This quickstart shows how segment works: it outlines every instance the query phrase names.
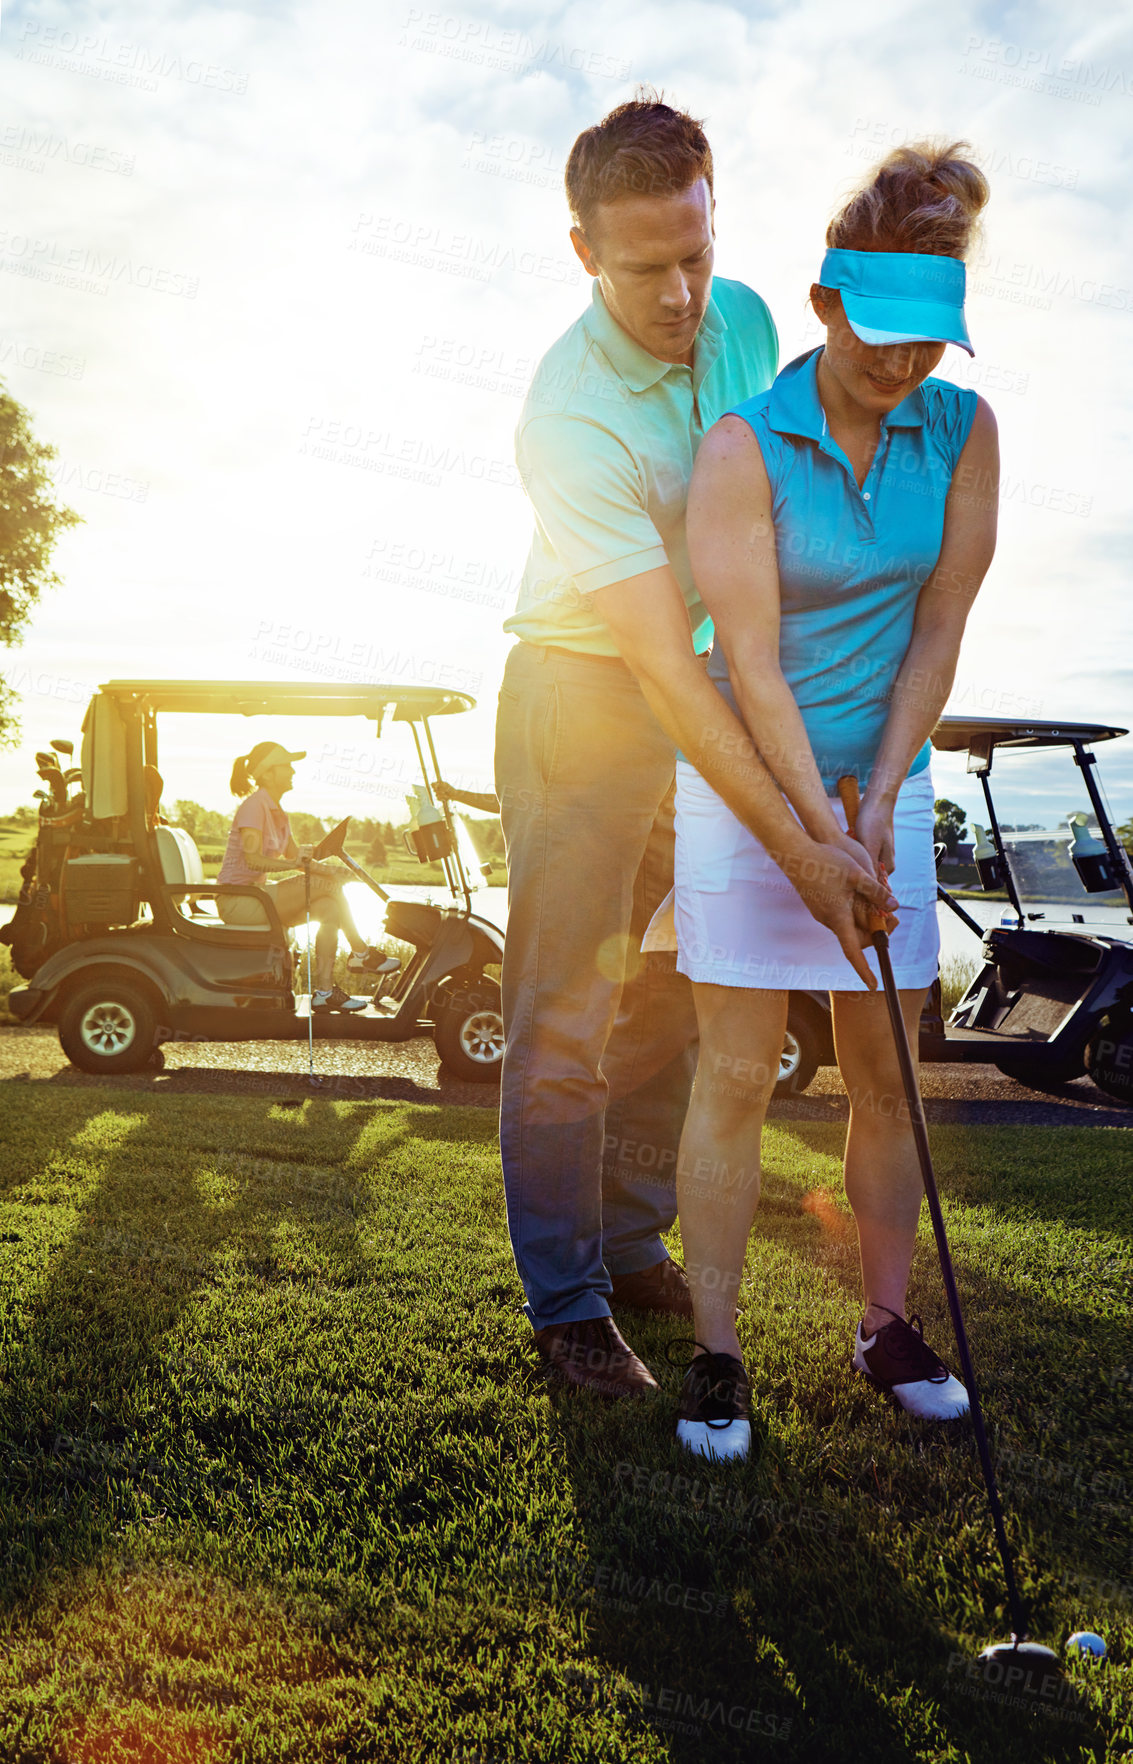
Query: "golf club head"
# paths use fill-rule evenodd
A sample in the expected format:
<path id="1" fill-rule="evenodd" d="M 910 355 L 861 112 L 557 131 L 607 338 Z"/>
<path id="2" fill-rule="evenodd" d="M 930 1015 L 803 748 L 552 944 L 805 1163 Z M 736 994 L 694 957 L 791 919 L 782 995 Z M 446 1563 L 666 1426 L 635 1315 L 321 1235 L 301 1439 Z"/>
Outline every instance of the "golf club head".
<path id="1" fill-rule="evenodd" d="M 1014 1637 L 1011 1641 L 991 1645 L 980 1652 L 977 1659 L 986 1665 L 991 1663 L 1009 1670 L 1021 1671 L 1025 1675 L 1034 1673 L 1040 1677 L 1053 1673 L 1064 1676 L 1063 1662 L 1057 1653 L 1044 1645 L 1028 1640 L 1017 1641 Z"/>

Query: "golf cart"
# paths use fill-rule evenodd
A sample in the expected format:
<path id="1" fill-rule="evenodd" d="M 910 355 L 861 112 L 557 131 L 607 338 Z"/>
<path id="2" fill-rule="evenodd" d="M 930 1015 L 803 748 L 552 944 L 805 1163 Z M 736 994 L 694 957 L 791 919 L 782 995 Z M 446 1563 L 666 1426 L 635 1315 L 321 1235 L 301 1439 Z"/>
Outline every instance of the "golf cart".
<path id="1" fill-rule="evenodd" d="M 1095 772 L 1094 744 L 1126 735 L 1125 729 L 1094 724 L 944 717 L 931 737 L 935 750 L 967 754 L 967 771 L 980 779 L 987 824 L 978 823 L 974 857 L 980 887 L 1004 901 L 1000 924 L 986 927 L 942 886 L 937 895 L 982 945 L 982 965 L 945 1023 L 939 977 L 932 987 L 920 1024 L 921 1061 L 986 1062 L 1040 1091 L 1088 1073 L 1101 1091 L 1119 1101 L 1133 1103 L 1133 867 L 1114 829 Z M 792 993 L 777 1094 L 800 1093 L 818 1066 L 834 1062 L 827 994 Z M 1047 826 L 1002 827 L 992 791 L 993 761 L 1000 798 L 1013 791 L 1024 800 L 1050 796 L 1049 756 L 1057 751 L 1065 758 L 1067 812 Z M 1039 752 L 1048 756 L 1042 779 L 1027 780 L 1028 761 Z M 1074 796 L 1087 798 L 1089 809 L 1068 807 Z"/>
<path id="2" fill-rule="evenodd" d="M 480 1082 L 497 1079 L 503 1047 L 498 981 L 485 971 L 502 961 L 503 933 L 472 910 L 470 872 L 449 807 L 437 803 L 432 787 L 441 778 L 429 720 L 475 708 L 463 692 L 397 685 L 297 685 L 273 682 L 113 681 L 99 689 L 85 713 L 80 767 L 64 769 L 60 759 L 74 753 L 66 741 L 36 756 L 42 789 L 38 841 L 26 860 L 16 914 L 0 933 L 28 986 L 10 994 L 10 1009 L 21 1022 L 53 1021 L 68 1059 L 87 1072 L 112 1074 L 163 1066 L 162 1042 L 337 1039 L 398 1041 L 431 1031 L 442 1062 L 455 1075 Z M 410 727 L 424 783 L 415 789 L 418 811 L 406 842 L 422 863 L 441 862 L 452 903 L 443 907 L 392 897 L 345 852 L 346 821 L 315 849 L 314 857 L 336 858 L 386 903 L 385 931 L 414 952 L 360 1012 L 311 1014 L 310 996 L 293 985 L 303 967 L 267 891 L 206 882 L 199 852 L 188 831 L 161 820 L 157 718 L 164 713 L 364 717 L 381 733 L 384 719 Z M 229 926 L 216 913 L 217 893 L 252 896 L 259 904 L 263 925 Z"/>

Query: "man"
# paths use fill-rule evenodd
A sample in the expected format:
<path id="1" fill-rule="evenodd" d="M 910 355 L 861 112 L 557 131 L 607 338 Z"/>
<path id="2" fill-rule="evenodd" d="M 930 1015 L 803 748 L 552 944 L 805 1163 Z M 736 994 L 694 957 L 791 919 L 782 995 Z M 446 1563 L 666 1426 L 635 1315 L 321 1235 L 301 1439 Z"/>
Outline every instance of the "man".
<path id="1" fill-rule="evenodd" d="M 511 1240 L 540 1357 L 570 1384 L 628 1397 L 657 1387 L 612 1322 L 610 1303 L 692 1317 L 686 1281 L 660 1240 L 676 1216 L 676 1159 L 695 1063 L 695 1021 L 688 986 L 665 958 L 640 956 L 644 928 L 672 885 L 672 800 L 677 745 L 765 844 L 867 978 L 853 912 L 855 893 L 885 905 L 887 892 L 841 848 L 816 846 L 794 819 L 743 730 L 703 672 L 712 630 L 689 573 L 683 518 L 692 463 L 702 435 L 728 409 L 772 384 L 778 343 L 765 303 L 742 283 L 713 281 L 712 153 L 697 121 L 645 97 L 620 106 L 575 141 L 565 170 L 574 249 L 594 282 L 591 307 L 542 358 L 520 418 L 516 455 L 537 525 L 515 612 L 504 625 L 517 636 L 501 686 L 496 738 L 496 779 L 508 862 L 509 918 L 502 984 L 507 1045 L 502 1074 L 501 1143 Z"/>

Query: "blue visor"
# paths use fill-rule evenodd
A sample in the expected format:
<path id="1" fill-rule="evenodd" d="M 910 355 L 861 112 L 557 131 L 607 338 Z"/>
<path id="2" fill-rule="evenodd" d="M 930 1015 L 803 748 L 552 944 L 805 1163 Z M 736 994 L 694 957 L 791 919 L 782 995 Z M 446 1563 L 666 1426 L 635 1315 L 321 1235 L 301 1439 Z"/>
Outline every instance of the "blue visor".
<path id="1" fill-rule="evenodd" d="M 863 341 L 873 346 L 922 341 L 952 342 L 974 356 L 964 317 L 966 271 L 964 263 L 952 257 L 918 253 L 893 253 L 827 249 L 818 278 L 820 286 L 839 290 L 850 329 Z"/>

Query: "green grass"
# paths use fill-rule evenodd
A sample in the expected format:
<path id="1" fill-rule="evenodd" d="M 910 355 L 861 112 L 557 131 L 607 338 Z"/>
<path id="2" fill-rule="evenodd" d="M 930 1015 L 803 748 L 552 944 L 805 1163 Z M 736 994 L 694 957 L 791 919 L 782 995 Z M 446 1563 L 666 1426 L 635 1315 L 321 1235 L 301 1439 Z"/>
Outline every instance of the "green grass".
<path id="1" fill-rule="evenodd" d="M 22 880 L 20 870 L 24 860 L 36 840 L 36 825 L 17 826 L 0 818 L 0 903 L 14 903 L 18 898 Z"/>
<path id="2" fill-rule="evenodd" d="M 941 983 L 943 1015 L 946 1021 L 975 976 L 983 965 L 982 958 L 977 959 L 953 954 L 942 957 L 939 970 Z"/>
<path id="3" fill-rule="evenodd" d="M 840 1130 L 813 1123 L 767 1130 L 765 1194 L 749 1250 L 741 1328 L 758 1416 L 754 1457 L 744 1467 L 692 1467 L 672 1443 L 683 1326 L 625 1317 L 625 1331 L 663 1380 L 663 1397 L 638 1407 L 547 1395 L 538 1377 L 507 1238 L 492 1114 L 315 1098 L 290 1111 L 267 1100 L 8 1085 L 0 1096 L 5 1155 L 0 1212 L 3 1485 L 0 1590 L 0 1754 L 7 1764 L 309 1760 L 602 1761 L 617 1764 L 760 1758 L 821 1764 L 1118 1757 L 1133 1741 L 1130 1533 L 1128 1135 L 1117 1130 L 937 1129 L 933 1141 L 1035 1634 L 1057 1647 L 1073 1627 L 1099 1627 L 1111 1643 L 1109 1664 L 1073 1670 L 1072 1701 L 1040 1715 L 1000 1707 L 966 1673 L 962 1657 L 1008 1630 L 970 1432 L 913 1424 L 848 1373 L 858 1283 L 851 1221 L 840 1192 Z M 919 1246 L 913 1288 L 931 1340 L 949 1338 L 929 1236 Z"/>

